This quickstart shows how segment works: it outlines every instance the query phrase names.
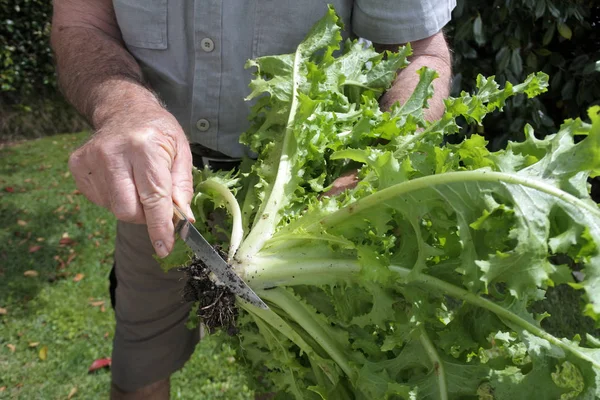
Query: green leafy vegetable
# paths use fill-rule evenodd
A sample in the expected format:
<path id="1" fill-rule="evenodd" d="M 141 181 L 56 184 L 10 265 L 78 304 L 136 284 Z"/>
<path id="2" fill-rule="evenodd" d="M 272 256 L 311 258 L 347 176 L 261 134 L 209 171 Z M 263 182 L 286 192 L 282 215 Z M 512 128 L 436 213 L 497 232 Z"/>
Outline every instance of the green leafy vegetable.
<path id="1" fill-rule="evenodd" d="M 398 69 L 405 66 L 410 47 L 382 55 L 356 42 L 348 41 L 340 48 L 341 26 L 332 8 L 292 54 L 257 58 L 247 64 L 256 70 L 249 99 L 254 99 L 251 127 L 241 138 L 259 157 L 246 165 L 238 175 L 196 171 L 196 212 L 201 217 L 220 205 L 228 209 L 231 232 L 228 245 L 229 263 L 271 307 L 267 312 L 239 302 L 245 311 L 238 320 L 241 350 L 246 359 L 272 380 L 275 389 L 299 399 L 464 399 L 597 398 L 600 394 L 600 349 L 583 347 L 578 338 L 555 338 L 540 327 L 542 316 L 531 312 L 530 303 L 542 299 L 547 287 L 566 282 L 582 292 L 587 316 L 597 319 L 600 312 L 600 210 L 588 195 L 587 178 L 600 172 L 600 107 L 589 109 L 590 124 L 579 119 L 565 121 L 557 134 L 537 140 L 531 127 L 525 127 L 526 140 L 490 153 L 483 138 L 475 134 L 457 144 L 446 143 L 445 137 L 458 131 L 457 117 L 476 124 L 493 110 L 501 110 L 508 97 L 523 94 L 531 98 L 547 90 L 547 76 L 541 73 L 530 75 L 525 82 L 500 88 L 492 78 L 479 77 L 476 92 L 445 100 L 446 112 L 439 121 L 426 122 L 423 116 L 436 74 L 427 68 L 420 71 L 420 83 L 408 101 L 382 113 L 377 99 L 391 84 Z M 338 196 L 322 197 L 338 175 L 358 167 L 360 184 Z M 577 284 L 559 255 L 582 265 L 585 279 Z M 164 262 L 176 266 L 190 261 L 179 253 Z M 203 218 L 199 218 L 198 227 L 207 231 Z M 590 337 L 586 344 L 599 343 Z"/>

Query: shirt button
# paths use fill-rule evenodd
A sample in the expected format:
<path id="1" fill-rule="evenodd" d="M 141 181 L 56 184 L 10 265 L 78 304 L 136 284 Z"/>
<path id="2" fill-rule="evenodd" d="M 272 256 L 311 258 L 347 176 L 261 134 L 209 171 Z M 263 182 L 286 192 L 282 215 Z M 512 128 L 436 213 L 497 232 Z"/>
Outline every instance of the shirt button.
<path id="1" fill-rule="evenodd" d="M 209 38 L 205 38 L 201 40 L 201 48 L 206 52 L 210 52 L 214 50 L 214 42 Z"/>
<path id="2" fill-rule="evenodd" d="M 200 131 L 204 132 L 208 130 L 210 128 L 210 124 L 208 120 L 206 119 L 199 119 L 196 123 L 196 128 Z"/>

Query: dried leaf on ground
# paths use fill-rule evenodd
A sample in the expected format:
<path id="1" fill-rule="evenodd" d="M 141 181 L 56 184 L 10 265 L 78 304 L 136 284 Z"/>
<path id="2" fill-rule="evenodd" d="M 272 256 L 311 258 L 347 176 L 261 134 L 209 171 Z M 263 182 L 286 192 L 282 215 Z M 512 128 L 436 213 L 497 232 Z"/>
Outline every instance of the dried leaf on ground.
<path id="1" fill-rule="evenodd" d="M 38 346 L 40 342 L 30 342 L 29 345 L 30 348 L 36 347 Z"/>
<path id="2" fill-rule="evenodd" d="M 8 313 L 8 312 L 7 308 L 4 308 L 0 307 L 0 315 L 7 315 Z"/>
<path id="3" fill-rule="evenodd" d="M 23 275 L 26 277 L 35 277 L 39 276 L 39 273 L 37 271 L 33 270 L 26 270 Z"/>
<path id="4" fill-rule="evenodd" d="M 77 255 L 76 253 L 71 253 L 67 259 L 66 262 L 67 267 L 73 260 Z"/>
<path id="5" fill-rule="evenodd" d="M 107 358 L 95 359 L 89 368 L 88 373 L 91 373 L 98 370 L 103 368 L 107 368 L 111 366 L 111 359 L 112 358 L 108 357 Z"/>
<path id="6" fill-rule="evenodd" d="M 4 392 L 5 391 L 7 387 L 6 386 L 2 386 L 1 388 L 0 386 L 0 392 Z"/>
<path id="7" fill-rule="evenodd" d="M 59 240 L 59 244 L 61 247 L 68 246 L 69 246 L 75 243 L 75 242 L 72 238 L 68 237 L 64 237 Z"/>
<path id="8" fill-rule="evenodd" d="M 30 252 L 28 253 L 33 253 L 38 251 L 43 247 L 39 245 L 33 245 L 35 246 L 31 246 L 28 251 Z"/>
<path id="9" fill-rule="evenodd" d="M 25 226 L 29 223 L 27 221 L 23 220 L 19 220 L 21 219 L 17 220 L 17 224 L 20 226 Z"/>
<path id="10" fill-rule="evenodd" d="M 14 353 L 16 349 L 16 346 L 13 344 L 6 344 L 6 347 L 9 348 L 10 351 Z"/>
<path id="11" fill-rule="evenodd" d="M 47 346 L 43 346 L 39 351 L 38 355 L 40 360 L 45 361 L 47 358 L 48 349 Z"/>
<path id="12" fill-rule="evenodd" d="M 67 397 L 67 400 L 68 400 L 72 399 L 77 392 L 77 387 L 73 387 L 70 391 Z"/>
<path id="13" fill-rule="evenodd" d="M 85 276 L 83 273 L 77 273 L 73 279 L 74 282 L 78 282 L 82 280 Z"/>
<path id="14" fill-rule="evenodd" d="M 91 301 L 89 304 L 94 307 L 97 307 L 102 306 L 106 303 L 102 300 L 100 301 Z"/>

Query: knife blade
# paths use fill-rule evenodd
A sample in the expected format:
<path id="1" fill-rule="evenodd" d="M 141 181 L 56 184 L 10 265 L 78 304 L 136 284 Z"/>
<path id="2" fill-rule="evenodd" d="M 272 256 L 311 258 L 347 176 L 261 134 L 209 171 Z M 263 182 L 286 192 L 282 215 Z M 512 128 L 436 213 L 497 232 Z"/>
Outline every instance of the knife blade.
<path id="1" fill-rule="evenodd" d="M 212 273 L 211 277 L 215 283 L 228 287 L 232 292 L 249 303 L 264 310 L 269 308 L 260 298 L 236 273 L 233 269 L 217 252 L 213 247 L 201 234 L 193 225 L 177 205 L 173 203 L 173 219 L 175 231 L 194 253 Z"/>

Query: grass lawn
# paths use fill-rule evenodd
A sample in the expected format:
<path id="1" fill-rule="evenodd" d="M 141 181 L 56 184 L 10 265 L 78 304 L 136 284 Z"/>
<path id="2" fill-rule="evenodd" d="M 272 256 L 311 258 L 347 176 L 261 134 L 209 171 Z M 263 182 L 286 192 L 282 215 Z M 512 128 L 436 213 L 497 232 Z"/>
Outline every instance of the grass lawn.
<path id="1" fill-rule="evenodd" d="M 93 205 L 77 192 L 67 167 L 68 154 L 86 138 L 85 134 L 55 136 L 0 149 L 0 398 L 39 399 L 65 399 L 71 394 L 72 398 L 90 399 L 109 397 L 110 372 L 104 369 L 88 375 L 88 368 L 95 359 L 109 357 L 111 353 L 114 322 L 108 291 L 108 276 L 112 262 L 115 221 L 107 211 Z M 172 378 L 172 398 L 241 399 L 254 399 L 250 380 L 241 365 L 237 363 L 232 349 L 210 338 L 200 344 L 192 360 Z"/>

